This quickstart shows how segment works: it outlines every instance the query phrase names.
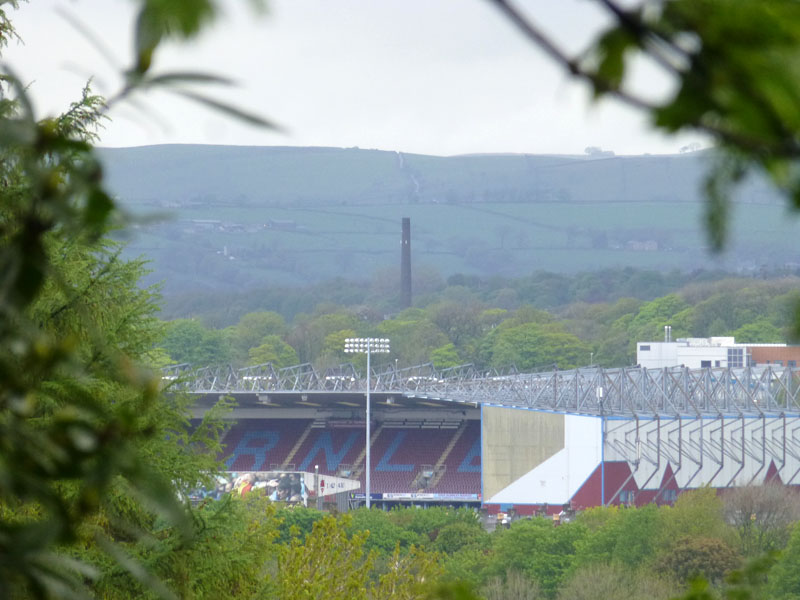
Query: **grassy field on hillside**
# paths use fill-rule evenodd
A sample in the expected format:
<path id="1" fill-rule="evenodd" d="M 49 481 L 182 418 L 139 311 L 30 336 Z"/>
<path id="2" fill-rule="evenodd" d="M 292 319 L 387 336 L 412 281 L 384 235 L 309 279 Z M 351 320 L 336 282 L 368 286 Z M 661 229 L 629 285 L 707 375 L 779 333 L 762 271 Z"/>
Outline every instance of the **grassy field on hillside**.
<path id="1" fill-rule="evenodd" d="M 338 276 L 363 279 L 381 270 L 398 268 L 401 217 L 411 217 L 413 264 L 435 268 L 444 276 L 457 272 L 517 276 L 540 270 L 574 272 L 621 266 L 657 269 L 724 268 L 735 271 L 756 269 L 763 264 L 782 264 L 798 261 L 794 246 L 796 223 L 786 217 L 781 207 L 750 204 L 736 205 L 730 246 L 722 256 L 708 255 L 702 222 L 702 206 L 688 203 L 646 202 L 580 204 L 551 202 L 544 203 L 440 204 L 305 207 L 297 208 L 200 206 L 174 211 L 172 219 L 138 229 L 128 251 L 153 258 L 153 280 L 167 280 L 167 290 L 193 285 L 204 289 L 229 285 L 302 284 Z M 219 225 L 202 225 L 204 221 L 219 221 Z"/>
<path id="2" fill-rule="evenodd" d="M 784 203 L 760 180 L 747 180 L 737 194 L 728 248 L 722 256 L 708 255 L 700 189 L 705 171 L 714 157 L 709 153 L 663 156 L 618 157 L 502 155 L 478 155 L 442 157 L 350 148 L 235 147 L 178 145 L 104 150 L 110 182 L 122 205 L 134 214 L 169 213 L 170 218 L 136 228 L 128 253 L 152 259 L 151 281 L 165 281 L 165 292 L 307 284 L 338 277 L 365 279 L 399 268 L 400 218 L 411 217 L 413 264 L 446 277 L 454 273 L 519 276 L 538 270 L 568 273 L 626 266 L 660 270 L 712 268 L 744 273 L 800 263 L 795 247 L 797 223 L 784 214 Z"/>

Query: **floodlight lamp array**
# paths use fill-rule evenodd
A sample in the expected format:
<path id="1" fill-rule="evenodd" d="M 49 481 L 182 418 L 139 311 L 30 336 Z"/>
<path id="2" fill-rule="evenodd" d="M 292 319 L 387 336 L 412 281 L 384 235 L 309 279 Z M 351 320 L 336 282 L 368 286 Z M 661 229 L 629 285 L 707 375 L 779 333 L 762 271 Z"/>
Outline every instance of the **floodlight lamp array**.
<path id="1" fill-rule="evenodd" d="M 387 338 L 346 338 L 344 352 L 349 353 L 390 353 L 390 340 Z"/>

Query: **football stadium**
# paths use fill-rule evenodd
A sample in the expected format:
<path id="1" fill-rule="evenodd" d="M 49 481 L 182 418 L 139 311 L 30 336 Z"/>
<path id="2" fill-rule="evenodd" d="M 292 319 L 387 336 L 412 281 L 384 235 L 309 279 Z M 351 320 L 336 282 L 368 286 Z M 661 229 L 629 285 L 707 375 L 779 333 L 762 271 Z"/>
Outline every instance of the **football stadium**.
<path id="1" fill-rule="evenodd" d="M 185 365 L 164 370 L 173 390 L 193 394 L 195 417 L 199 417 L 222 396 L 232 396 L 237 402 L 224 440 L 228 482 L 220 482 L 223 490 L 263 487 L 276 499 L 307 502 L 311 497 L 343 511 L 366 503 L 385 508 L 397 505 L 429 506 L 442 504 L 482 508 L 491 513 L 513 509 L 517 514 L 554 514 L 598 505 L 672 503 L 683 490 L 707 486 L 720 489 L 769 482 L 796 485 L 800 474 L 800 374 L 791 367 L 765 365 L 737 368 L 592 368 L 534 373 L 480 372 L 469 365 L 437 371 L 432 365 L 371 370 L 369 380 L 350 364 L 318 373 L 310 364 L 278 369 L 269 364 L 241 369 L 191 369 Z"/>

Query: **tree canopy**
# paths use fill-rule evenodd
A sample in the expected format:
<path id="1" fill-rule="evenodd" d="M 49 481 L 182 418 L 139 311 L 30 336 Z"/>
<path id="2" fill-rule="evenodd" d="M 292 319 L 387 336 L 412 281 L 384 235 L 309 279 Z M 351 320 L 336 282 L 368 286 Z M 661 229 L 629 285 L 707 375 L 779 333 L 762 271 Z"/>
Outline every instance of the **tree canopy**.
<path id="1" fill-rule="evenodd" d="M 767 501 L 738 525 L 738 547 L 719 536 L 655 547 L 665 528 L 662 510 L 650 507 L 611 514 L 595 529 L 580 521 L 555 527 L 548 520 L 528 520 L 494 536 L 490 557 L 486 537 L 467 519 L 453 515 L 397 516 L 379 546 L 387 552 L 394 533 L 402 532 L 391 554 L 376 555 L 366 549 L 370 533 L 331 516 L 318 519 L 304 538 L 293 535 L 281 548 L 270 547 L 280 528 L 264 506 L 232 500 L 195 510 L 180 503 L 181 493 L 214 470 L 220 424 L 214 411 L 203 423 L 188 426 L 185 400 L 162 394 L 160 378 L 152 371 L 161 325 L 155 317 L 154 291 L 137 287 L 143 264 L 120 260 L 118 248 L 105 237 L 118 220 L 94 146 L 97 127 L 112 107 L 147 88 L 160 87 L 261 127 L 271 123 L 185 86 L 227 81 L 203 72 L 153 72 L 154 57 L 163 41 L 191 39 L 215 16 L 221 3 L 204 0 L 181 2 L 138 0 L 134 52 L 121 89 L 106 101 L 87 88 L 60 116 L 37 116 L 22 84 L 7 65 L 0 77 L 0 420 L 0 594 L 9 597 L 79 597 L 111 590 L 120 597 L 278 593 L 289 598 L 298 590 L 315 597 L 338 590 L 361 596 L 421 597 L 421 583 L 443 572 L 436 551 L 449 553 L 453 572 L 465 573 L 485 560 L 487 574 L 503 578 L 512 566 L 551 599 L 577 578 L 580 557 L 588 568 L 602 560 L 639 570 L 659 563 L 680 576 L 710 566 L 733 565 L 735 554 L 797 545 L 788 521 L 759 520 Z M 599 0 L 614 22 L 585 56 L 569 58 L 524 16 L 503 0 L 493 0 L 524 32 L 570 72 L 588 81 L 598 96 L 612 95 L 649 113 L 655 125 L 670 132 L 688 128 L 706 132 L 718 143 L 718 164 L 707 180 L 709 233 L 715 247 L 724 243 L 731 187 L 753 169 L 763 171 L 796 209 L 800 204 L 797 49 L 800 45 L 800 4 L 791 0 L 673 0 L 624 8 L 611 0 Z M 542 364 L 579 365 L 595 352 L 601 364 L 618 360 L 639 336 L 654 336 L 668 319 L 678 331 L 700 336 L 738 331 L 747 336 L 775 335 L 792 325 L 782 308 L 797 295 L 780 284 L 768 293 L 755 283 L 693 301 L 689 292 L 602 307 L 607 323 L 582 340 L 581 328 L 597 310 L 580 305 L 560 318 L 516 302 L 507 285 L 494 291 L 509 314 L 495 312 L 490 304 L 469 302 L 473 293 L 454 280 L 439 304 L 411 309 L 392 320 L 380 320 L 374 312 L 330 307 L 298 317 L 285 330 L 275 316 L 249 317 L 232 337 L 192 321 L 170 325 L 174 358 L 221 361 L 276 355 L 291 360 L 290 346 L 300 360 L 337 361 L 343 335 L 373 331 L 397 339 L 398 352 L 405 361 L 471 359 L 493 365 L 509 359 L 531 369 Z M 660 103 L 639 98 L 627 89 L 630 57 L 647 56 L 675 79 L 678 92 Z M 770 583 L 783 598 L 798 595 L 790 555 L 785 555 Z M 729 597 L 743 597 L 737 590 L 756 586 L 772 563 L 764 560 L 730 580 Z M 563 280 L 545 278 L 530 282 L 537 293 L 556 302 L 563 297 Z M 0 48 L 16 38 L 6 2 L 0 10 Z M 593 299 L 597 288 L 583 282 L 580 292 Z M 719 580 L 723 572 L 702 571 Z M 466 249 L 479 259 L 482 249 Z"/>

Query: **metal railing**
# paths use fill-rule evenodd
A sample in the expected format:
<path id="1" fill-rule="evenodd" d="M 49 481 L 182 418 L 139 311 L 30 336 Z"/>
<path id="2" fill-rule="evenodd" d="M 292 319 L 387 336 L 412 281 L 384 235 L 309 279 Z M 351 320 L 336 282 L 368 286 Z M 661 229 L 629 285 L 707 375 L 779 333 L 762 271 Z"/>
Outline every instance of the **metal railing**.
<path id="1" fill-rule="evenodd" d="M 513 368 L 482 370 L 468 364 L 437 371 L 430 363 L 401 369 L 390 366 L 372 369 L 370 384 L 372 392 L 417 398 L 427 398 L 481 404 L 502 405 L 581 414 L 636 416 L 757 416 L 783 414 L 800 414 L 800 373 L 796 368 L 771 365 L 736 368 L 714 368 L 692 369 L 681 367 L 654 369 L 631 367 L 607 369 L 593 367 L 522 374 Z M 192 369 L 188 364 L 166 367 L 161 373 L 168 389 L 196 394 L 291 393 L 358 392 L 366 389 L 366 376 L 349 363 L 319 372 L 309 363 L 279 369 L 270 363 L 238 369 L 227 367 L 207 367 Z"/>

